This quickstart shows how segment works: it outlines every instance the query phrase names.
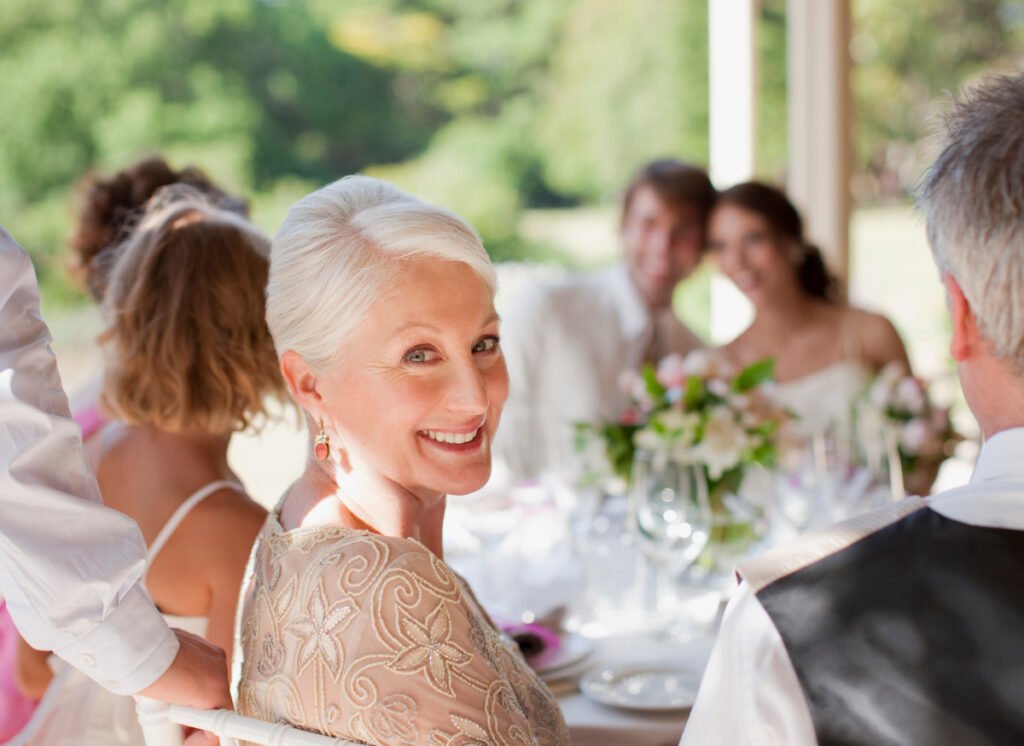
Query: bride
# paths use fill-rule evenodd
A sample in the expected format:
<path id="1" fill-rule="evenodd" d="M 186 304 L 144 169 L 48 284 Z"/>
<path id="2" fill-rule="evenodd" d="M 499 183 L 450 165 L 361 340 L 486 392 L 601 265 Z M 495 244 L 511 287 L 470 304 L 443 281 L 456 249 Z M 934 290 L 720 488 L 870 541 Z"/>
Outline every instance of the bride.
<path id="1" fill-rule="evenodd" d="M 909 375 L 910 365 L 904 345 L 888 318 L 854 307 L 841 300 L 836 283 L 825 266 L 820 251 L 806 240 L 800 215 L 783 192 L 760 182 L 745 182 L 720 193 L 709 224 L 709 249 L 718 267 L 745 294 L 755 308 L 755 319 L 745 331 L 721 349 L 724 357 L 740 367 L 767 357 L 775 358 L 779 399 L 799 416 L 800 428 L 809 435 L 848 421 L 851 405 L 863 390 L 869 378 L 890 363 L 898 363 Z"/>

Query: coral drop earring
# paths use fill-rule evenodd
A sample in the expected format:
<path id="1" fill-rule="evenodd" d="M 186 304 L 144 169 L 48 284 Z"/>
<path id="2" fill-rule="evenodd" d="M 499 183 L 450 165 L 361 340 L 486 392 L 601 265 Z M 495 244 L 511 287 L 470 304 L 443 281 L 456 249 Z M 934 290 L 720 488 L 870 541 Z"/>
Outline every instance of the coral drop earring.
<path id="1" fill-rule="evenodd" d="M 320 461 L 324 461 L 328 458 L 330 451 L 330 442 L 329 437 L 325 431 L 322 418 L 320 418 L 318 423 L 319 429 L 314 441 L 313 448 L 313 453 L 316 459 Z"/>

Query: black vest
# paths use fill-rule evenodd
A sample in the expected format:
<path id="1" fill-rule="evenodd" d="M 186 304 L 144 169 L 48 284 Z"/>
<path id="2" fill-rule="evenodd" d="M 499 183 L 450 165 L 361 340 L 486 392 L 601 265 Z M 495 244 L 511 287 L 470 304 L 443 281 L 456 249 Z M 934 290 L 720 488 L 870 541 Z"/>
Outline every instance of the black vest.
<path id="1" fill-rule="evenodd" d="M 961 523 L 924 508 L 909 514 L 841 550 L 764 586 L 756 595 L 780 633 L 802 686 L 821 746 L 858 745 L 971 746 L 1024 744 L 1024 531 L 977 527 Z"/>

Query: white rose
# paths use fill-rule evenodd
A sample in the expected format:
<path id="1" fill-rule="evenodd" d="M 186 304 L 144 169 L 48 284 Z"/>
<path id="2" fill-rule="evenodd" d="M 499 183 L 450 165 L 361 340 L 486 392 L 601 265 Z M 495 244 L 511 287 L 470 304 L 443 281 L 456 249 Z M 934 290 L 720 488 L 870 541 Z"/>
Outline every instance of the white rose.
<path id="1" fill-rule="evenodd" d="M 699 415 L 695 413 L 690 413 L 677 409 L 669 409 L 660 413 L 657 418 L 664 427 L 671 433 L 680 433 L 693 435 L 699 423 Z"/>
<path id="2" fill-rule="evenodd" d="M 716 367 L 716 362 L 714 354 L 710 351 L 705 349 L 698 349 L 689 353 L 682 362 L 681 369 L 684 374 L 688 376 L 698 376 L 703 378 L 712 375 Z"/>
<path id="3" fill-rule="evenodd" d="M 736 419 L 733 412 L 728 407 L 716 407 L 711 412 L 705 427 L 703 440 L 695 447 L 695 460 L 705 464 L 712 479 L 720 478 L 722 473 L 734 467 L 740 463 L 743 453 L 749 442 L 749 438 L 745 430 Z"/>
<path id="4" fill-rule="evenodd" d="M 638 448 L 652 450 L 656 450 L 664 447 L 664 441 L 655 431 L 648 427 L 636 431 L 633 437 L 634 445 Z"/>
<path id="5" fill-rule="evenodd" d="M 868 400 L 870 404 L 879 409 L 884 409 L 888 406 L 890 399 L 891 391 L 889 383 L 879 378 L 871 386 L 868 393 Z"/>

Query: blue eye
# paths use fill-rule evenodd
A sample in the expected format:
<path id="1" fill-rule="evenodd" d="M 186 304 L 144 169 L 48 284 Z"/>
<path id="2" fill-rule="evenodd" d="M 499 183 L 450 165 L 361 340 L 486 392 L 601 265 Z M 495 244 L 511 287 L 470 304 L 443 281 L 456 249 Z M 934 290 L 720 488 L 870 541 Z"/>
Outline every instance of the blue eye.
<path id="1" fill-rule="evenodd" d="M 473 348 L 473 353 L 483 353 L 495 351 L 499 346 L 499 338 L 496 336 L 489 336 L 482 339 L 475 344 Z"/>
<path id="2" fill-rule="evenodd" d="M 436 358 L 436 353 L 427 348 L 417 348 L 406 353 L 404 357 L 405 362 L 415 364 L 429 363 Z"/>

